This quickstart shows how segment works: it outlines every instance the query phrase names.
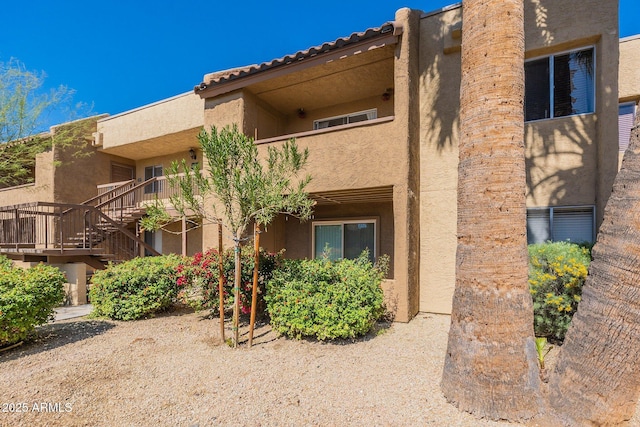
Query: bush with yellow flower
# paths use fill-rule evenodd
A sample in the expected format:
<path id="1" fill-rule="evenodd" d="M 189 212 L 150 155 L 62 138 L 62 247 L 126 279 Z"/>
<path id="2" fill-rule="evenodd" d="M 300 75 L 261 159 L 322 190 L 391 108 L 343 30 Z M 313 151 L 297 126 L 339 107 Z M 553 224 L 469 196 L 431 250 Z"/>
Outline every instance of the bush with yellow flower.
<path id="1" fill-rule="evenodd" d="M 530 291 L 533 299 L 534 315 L 534 327 L 536 336 L 562 341 L 581 298 L 582 287 L 586 279 L 591 258 L 590 248 L 568 242 L 548 242 L 546 243 L 529 245 L 529 281 Z"/>

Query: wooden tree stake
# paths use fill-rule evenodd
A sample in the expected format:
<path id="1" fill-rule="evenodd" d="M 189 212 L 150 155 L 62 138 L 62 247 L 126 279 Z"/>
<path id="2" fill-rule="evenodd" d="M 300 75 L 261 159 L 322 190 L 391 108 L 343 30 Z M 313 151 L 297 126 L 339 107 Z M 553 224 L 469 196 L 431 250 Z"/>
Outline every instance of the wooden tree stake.
<path id="1" fill-rule="evenodd" d="M 249 348 L 252 344 L 254 330 L 256 313 L 257 309 L 257 292 L 258 286 L 259 264 L 259 245 L 260 227 L 254 222 L 254 261 L 253 284 L 252 290 L 251 313 L 250 319 L 249 342 Z"/>
<path id="2" fill-rule="evenodd" d="M 218 225 L 218 252 L 219 286 L 219 305 L 220 327 L 220 334 L 223 344 L 225 341 L 224 314 L 224 278 L 223 255 L 223 249 L 222 226 L 221 221 Z"/>

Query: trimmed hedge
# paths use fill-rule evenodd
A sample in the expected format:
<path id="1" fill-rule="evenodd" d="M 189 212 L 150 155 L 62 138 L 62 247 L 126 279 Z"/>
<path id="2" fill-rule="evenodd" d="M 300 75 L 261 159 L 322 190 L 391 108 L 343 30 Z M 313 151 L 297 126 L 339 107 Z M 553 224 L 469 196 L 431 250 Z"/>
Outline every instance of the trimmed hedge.
<path id="1" fill-rule="evenodd" d="M 134 320 L 151 316 L 170 307 L 176 299 L 178 293 L 177 276 L 177 267 L 183 259 L 176 255 L 137 258 L 118 264 L 111 264 L 104 270 L 96 272 L 93 276 L 89 294 L 94 308 L 94 315 L 100 317 L 106 317 L 116 320 Z"/>
<path id="2" fill-rule="evenodd" d="M 358 259 L 333 261 L 327 259 L 301 260 L 286 260 L 280 268 L 276 270 L 267 285 L 266 303 L 272 327 L 280 333 L 292 338 L 314 337 L 320 340 L 343 338 L 351 338 L 366 334 L 385 311 L 382 289 L 380 285 L 386 273 L 386 269 L 372 266 L 365 251 Z"/>
<path id="3" fill-rule="evenodd" d="M 65 297 L 64 286 L 66 280 L 64 274 L 57 268 L 41 264 L 27 269 L 12 267 L 11 261 L 0 255 L 0 346 L 6 346 L 26 339 L 34 330 L 36 326 L 47 323 L 53 316 L 55 307 L 61 305 Z"/>

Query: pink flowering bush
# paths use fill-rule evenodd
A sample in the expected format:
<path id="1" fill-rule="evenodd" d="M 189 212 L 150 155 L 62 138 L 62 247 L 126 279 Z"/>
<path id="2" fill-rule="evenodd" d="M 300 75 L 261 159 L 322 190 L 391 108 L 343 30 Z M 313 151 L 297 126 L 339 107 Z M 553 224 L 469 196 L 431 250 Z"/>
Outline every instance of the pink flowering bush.
<path id="1" fill-rule="evenodd" d="M 219 252 L 213 248 L 203 253 L 197 253 L 190 259 L 180 264 L 177 268 L 178 273 L 177 284 L 180 290 L 180 297 L 184 302 L 197 309 L 210 309 L 217 310 L 219 306 L 219 269 L 218 264 Z M 242 268 L 241 273 L 240 296 L 240 307 L 243 314 L 250 314 L 254 263 L 254 252 L 252 246 L 246 246 L 242 248 L 241 257 Z M 264 307 L 264 298 L 266 281 L 270 280 L 274 269 L 279 265 L 282 258 L 282 253 L 268 253 L 261 249 L 259 260 L 258 293 L 258 308 L 261 312 Z M 225 307 L 231 307 L 233 303 L 233 292 L 235 268 L 233 247 L 223 252 L 224 290 Z"/>

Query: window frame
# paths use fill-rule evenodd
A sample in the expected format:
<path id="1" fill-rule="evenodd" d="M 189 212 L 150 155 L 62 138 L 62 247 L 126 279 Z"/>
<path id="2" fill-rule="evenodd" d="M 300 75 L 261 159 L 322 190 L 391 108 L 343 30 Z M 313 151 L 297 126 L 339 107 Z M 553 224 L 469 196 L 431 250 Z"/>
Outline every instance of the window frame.
<path id="1" fill-rule="evenodd" d="M 145 166 L 144 171 L 144 180 L 146 181 L 152 178 L 164 176 L 164 169 L 163 165 L 151 165 L 149 166 Z M 162 189 L 161 182 L 156 181 L 149 184 L 145 185 L 144 190 L 144 194 L 155 194 L 160 193 Z M 151 172 L 151 176 L 147 179 L 147 172 L 149 169 Z M 160 174 L 156 175 L 156 170 L 160 170 Z"/>
<path id="2" fill-rule="evenodd" d="M 364 223 L 369 224 L 373 224 L 374 235 L 373 238 L 373 243 L 374 247 L 372 251 L 373 259 L 378 260 L 378 250 L 379 244 L 378 240 L 379 236 L 378 227 L 379 219 L 374 217 L 363 217 L 361 218 L 317 220 L 311 221 L 311 247 L 312 259 L 316 259 L 320 254 L 316 254 L 316 247 L 315 242 L 316 238 L 315 227 L 318 225 L 341 225 L 341 247 L 342 259 L 344 259 L 344 224 L 359 224 Z"/>
<path id="3" fill-rule="evenodd" d="M 629 137 L 631 136 L 631 131 L 633 130 L 633 126 L 638 107 L 635 101 L 630 101 L 628 102 L 620 102 L 618 105 L 618 132 L 619 130 L 618 143 L 619 147 L 618 149 L 619 153 L 624 153 L 628 147 L 630 140 L 630 138 L 628 138 L 624 141 L 621 140 L 620 117 L 621 117 L 620 110 L 626 107 L 632 107 L 631 118 L 631 126 L 629 130 Z"/>
<path id="4" fill-rule="evenodd" d="M 584 211 L 591 210 L 591 239 L 588 243 L 594 244 L 597 236 L 596 223 L 596 205 L 568 205 L 566 206 L 558 206 L 536 207 L 527 207 L 527 230 L 529 227 L 529 211 L 548 211 L 549 222 L 548 225 L 548 230 L 549 238 L 544 241 L 559 241 L 554 239 L 554 210 L 561 211 Z M 527 243 L 531 244 L 536 242 L 529 243 L 529 239 L 528 230 L 527 231 Z M 581 242 L 571 242 L 574 243 L 583 243 Z"/>
<path id="5" fill-rule="evenodd" d="M 526 117 L 526 98 L 524 104 L 524 113 L 525 123 L 530 123 L 545 120 L 549 120 L 589 114 L 593 114 L 596 112 L 597 100 L 597 66 L 596 62 L 597 56 L 596 45 L 587 45 L 578 48 L 561 51 L 550 54 L 537 56 L 528 58 L 524 61 L 525 65 L 529 62 L 537 61 L 545 58 L 548 60 L 549 74 L 549 117 L 527 120 Z M 593 107 L 592 111 L 559 116 L 555 116 L 555 106 L 554 81 L 555 77 L 554 68 L 555 57 L 561 56 L 573 53 L 588 50 L 592 50 L 592 64 L 593 70 L 592 85 Z M 525 94 L 526 92 L 526 76 L 525 78 Z"/>
<path id="6" fill-rule="evenodd" d="M 364 110 L 346 114 L 323 118 L 313 121 L 313 130 L 320 130 L 329 128 L 334 127 L 347 125 L 353 123 L 365 122 L 367 121 L 374 120 L 378 118 L 377 113 L 377 107 L 372 109 Z M 327 122 L 333 120 L 340 119 L 342 118 L 346 118 L 347 122 L 340 125 L 328 126 L 323 128 L 319 127 L 319 123 L 323 122 Z M 368 117 L 369 113 L 373 113 L 373 117 L 363 120 L 356 122 L 349 122 L 348 119 L 356 116 L 365 115 Z"/>

